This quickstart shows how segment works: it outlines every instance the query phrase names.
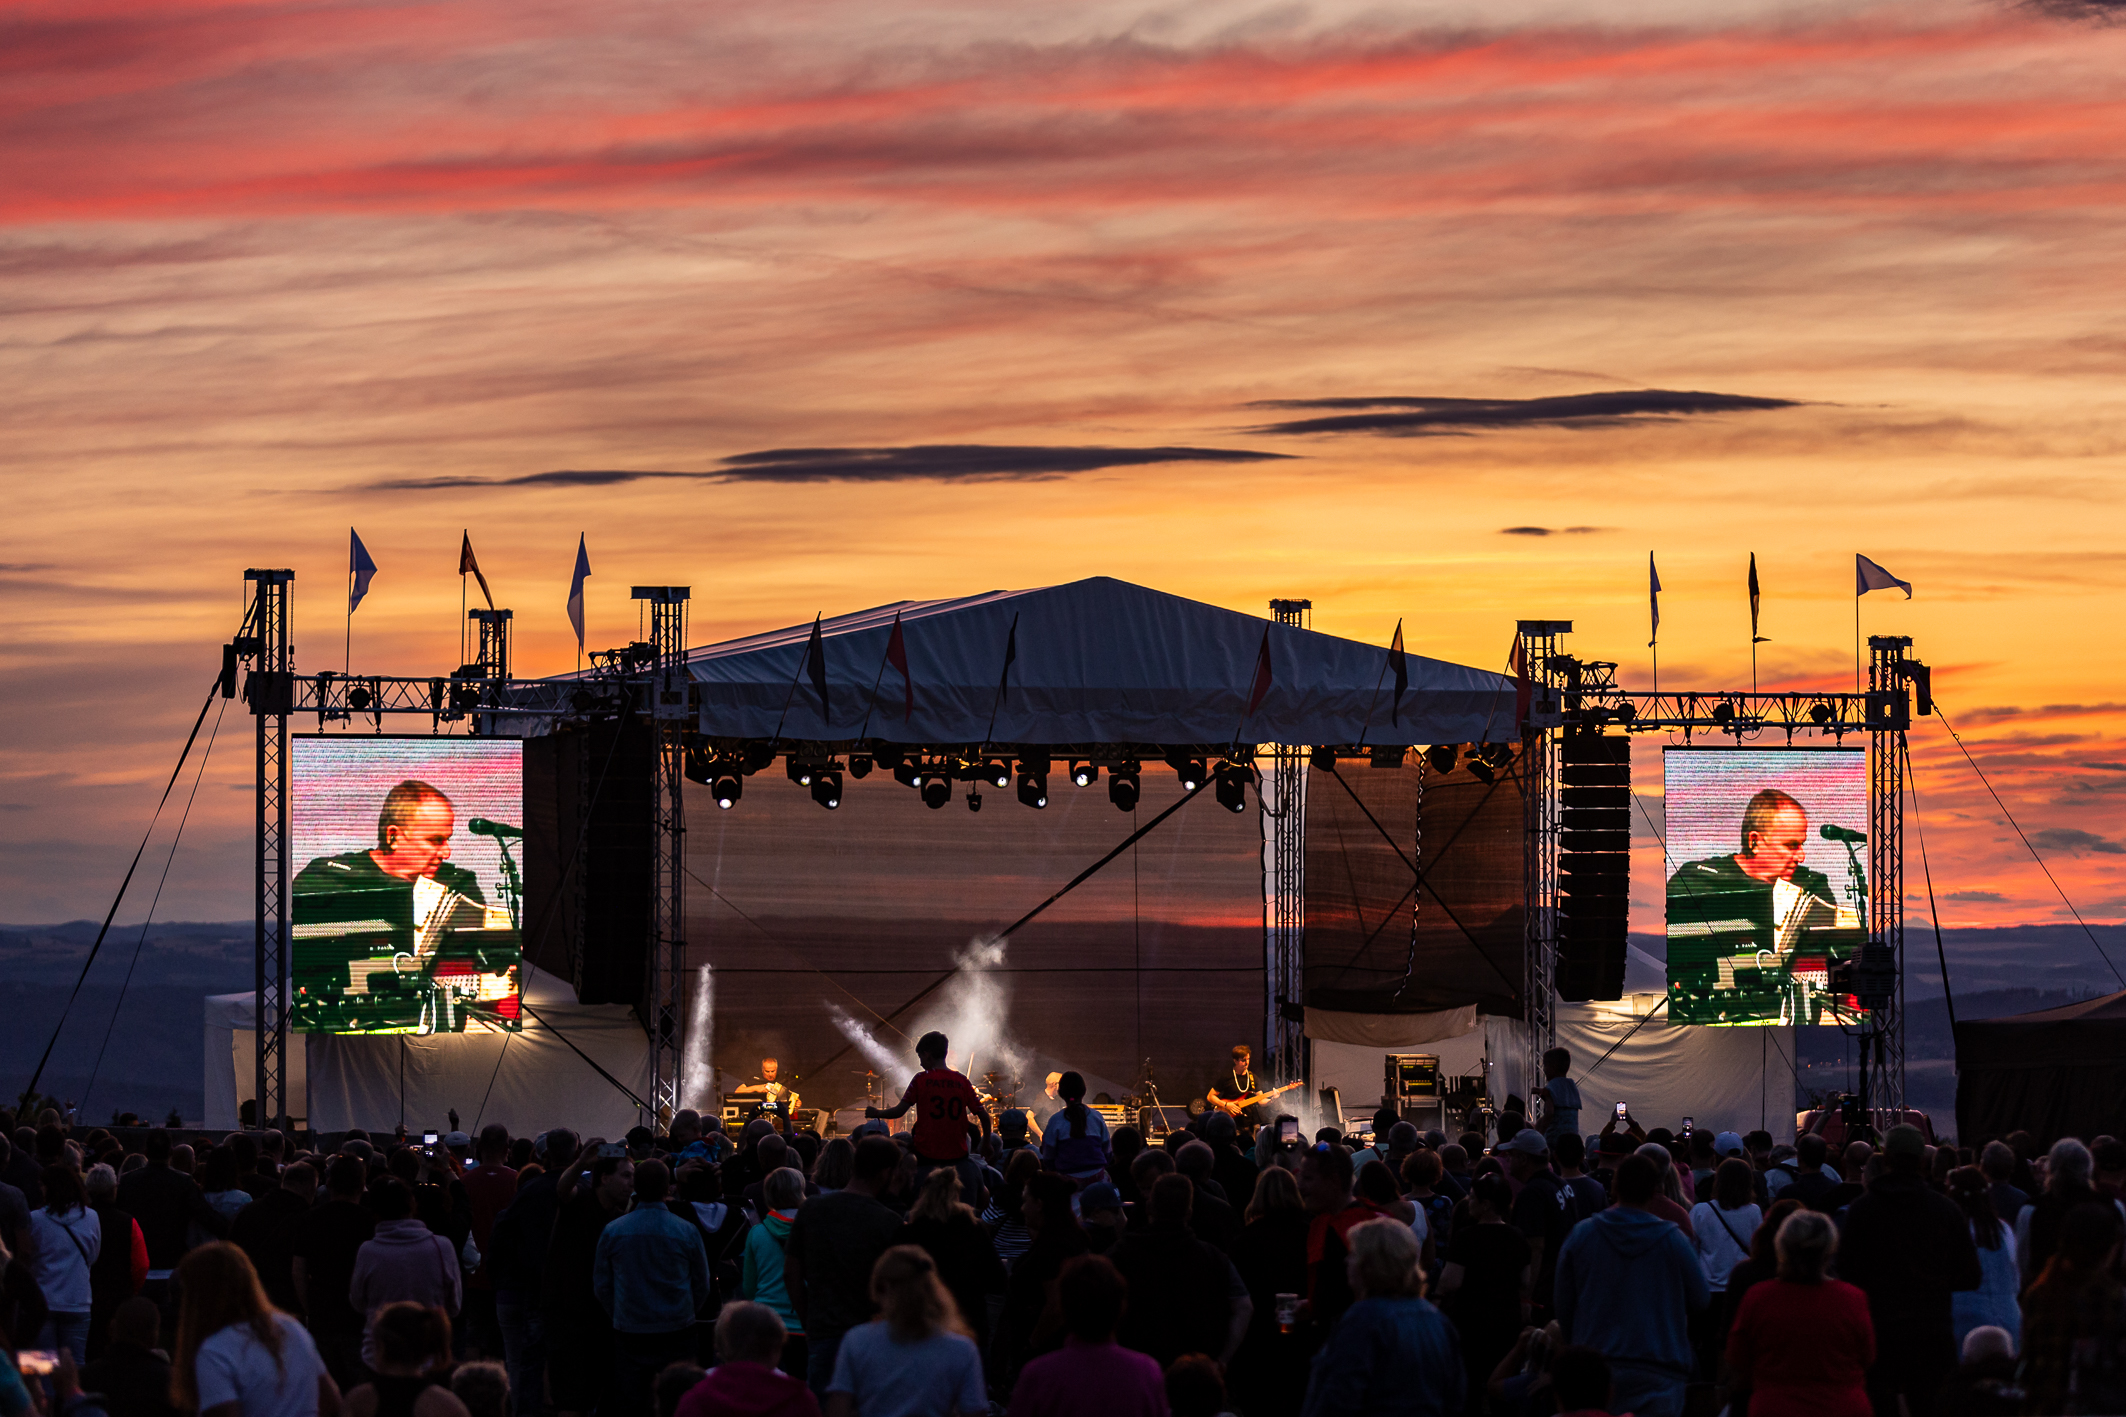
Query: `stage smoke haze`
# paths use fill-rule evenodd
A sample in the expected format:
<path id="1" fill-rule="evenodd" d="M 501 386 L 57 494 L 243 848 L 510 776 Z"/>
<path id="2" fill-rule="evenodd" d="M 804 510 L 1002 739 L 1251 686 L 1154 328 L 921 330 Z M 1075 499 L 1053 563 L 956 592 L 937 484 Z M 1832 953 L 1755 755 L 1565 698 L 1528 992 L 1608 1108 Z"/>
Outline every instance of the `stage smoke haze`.
<path id="1" fill-rule="evenodd" d="M 716 1091 L 712 1065 L 714 1024 L 714 988 L 713 967 L 705 966 L 698 970 L 682 1056 L 678 1107 L 702 1109 L 714 1105 Z"/>
<path id="2" fill-rule="evenodd" d="M 830 1003 L 825 1007 L 833 1024 L 863 1055 L 869 1067 L 887 1081 L 889 1091 L 914 1072 L 915 1066 L 911 1053 L 905 1056 L 899 1055 L 873 1037 L 867 1028 L 839 1006 Z"/>
<path id="3" fill-rule="evenodd" d="M 950 1065 L 978 1081 L 983 1073 L 994 1071 L 1010 1078 L 1039 1080 L 1031 1054 L 1013 1042 L 1008 1033 L 1011 989 L 1000 969 L 1008 949 L 1008 938 L 979 937 L 955 956 L 955 973 L 908 1031 L 916 1037 L 933 1030 L 946 1034 L 950 1044 Z"/>

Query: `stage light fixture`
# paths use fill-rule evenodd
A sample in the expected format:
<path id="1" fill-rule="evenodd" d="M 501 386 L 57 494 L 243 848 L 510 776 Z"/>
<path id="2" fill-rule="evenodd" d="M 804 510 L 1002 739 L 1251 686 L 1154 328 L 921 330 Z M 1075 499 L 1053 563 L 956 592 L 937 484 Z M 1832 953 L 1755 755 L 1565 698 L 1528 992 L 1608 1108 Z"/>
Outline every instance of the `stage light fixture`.
<path id="1" fill-rule="evenodd" d="M 1222 761 L 1215 770 L 1215 795 L 1220 804 L 1236 814 L 1247 810 L 1246 787 L 1255 778 L 1252 768 Z"/>
<path id="2" fill-rule="evenodd" d="M 771 766 L 776 756 L 772 742 L 765 740 L 754 740 L 747 743 L 743 750 L 743 771 L 749 775 Z"/>
<path id="3" fill-rule="evenodd" d="M 931 809 L 941 809 L 950 799 L 952 792 L 951 780 L 947 777 L 933 775 L 922 780 L 921 795 L 924 804 Z"/>
<path id="4" fill-rule="evenodd" d="M 1502 768 L 1511 760 L 1511 747 L 1504 742 L 1484 743 L 1479 751 L 1479 757 L 1486 765 L 1495 769 Z"/>
<path id="5" fill-rule="evenodd" d="M 1623 701 L 1613 708 L 1612 714 L 1617 722 L 1627 724 L 1633 722 L 1636 718 L 1636 705 L 1629 701 Z"/>
<path id="6" fill-rule="evenodd" d="M 891 770 L 895 780 L 901 784 L 912 788 L 921 785 L 923 778 L 919 764 L 905 760 L 893 764 Z"/>
<path id="7" fill-rule="evenodd" d="M 1017 798 L 1022 804 L 1038 809 L 1045 808 L 1048 802 L 1045 777 L 1022 772 L 1017 779 Z"/>
<path id="8" fill-rule="evenodd" d="M 979 812 L 982 807 L 983 798 L 977 790 L 970 790 L 965 800 L 970 812 Z"/>
<path id="9" fill-rule="evenodd" d="M 989 760 L 983 764 L 981 776 L 983 780 L 1000 789 L 1009 787 L 1011 783 L 1011 771 L 1009 763 L 1001 760 Z"/>
<path id="10" fill-rule="evenodd" d="M 852 754 L 849 759 L 848 771 L 852 777 L 860 780 L 868 776 L 873 767 L 873 758 L 866 754 Z"/>
<path id="11" fill-rule="evenodd" d="M 1426 750 L 1426 759 L 1432 770 L 1442 775 L 1453 772 L 1458 762 L 1460 753 L 1459 744 L 1434 744 Z"/>
<path id="12" fill-rule="evenodd" d="M 894 771 L 900 768 L 906 760 L 906 754 L 899 746 L 890 744 L 878 744 L 871 755 L 878 765 L 890 771 Z"/>
<path id="13" fill-rule="evenodd" d="M 1479 757 L 1471 757 L 1466 765 L 1473 776 L 1483 783 L 1490 784 L 1496 782 L 1496 775 L 1493 768 Z"/>
<path id="14" fill-rule="evenodd" d="M 1177 752 L 1169 754 L 1165 761 L 1175 772 L 1184 791 L 1194 791 L 1208 781 L 1210 776 L 1208 766 L 1204 759 Z"/>
<path id="15" fill-rule="evenodd" d="M 842 794 L 842 780 L 840 772 L 822 769 L 812 773 L 810 788 L 812 799 L 822 806 L 831 810 L 839 807 Z"/>
<path id="16" fill-rule="evenodd" d="M 348 694 L 348 704 L 352 710 L 361 711 L 368 709 L 373 701 L 373 697 L 370 691 L 365 687 L 358 686 L 351 689 Z"/>
<path id="17" fill-rule="evenodd" d="M 1731 723 L 1736 714 L 1735 706 L 1730 702 L 1722 701 L 1713 708 L 1712 717 L 1715 723 L 1723 727 Z"/>
<path id="18" fill-rule="evenodd" d="M 728 810 L 741 798 L 743 791 L 743 777 L 735 772 L 726 771 L 716 777 L 712 787 L 712 793 L 717 805 L 720 809 Z"/>
<path id="19" fill-rule="evenodd" d="M 1337 755 L 1333 748 L 1319 746 L 1312 749 L 1310 756 L 1310 765 L 1318 771 L 1333 772 L 1336 767 Z"/>
<path id="20" fill-rule="evenodd" d="M 1109 780 L 1108 793 L 1111 803 L 1119 810 L 1126 812 L 1135 812 L 1140 795 L 1139 768 L 1135 761 L 1113 767 Z"/>
<path id="21" fill-rule="evenodd" d="M 1810 707 L 1808 712 L 1811 720 L 1816 724 L 1820 726 L 1828 723 L 1833 718 L 1833 711 L 1829 703 L 1819 702 Z"/>
<path id="22" fill-rule="evenodd" d="M 1096 763 L 1072 763 L 1070 775 L 1074 784 L 1081 788 L 1089 785 L 1098 779 L 1100 769 Z"/>

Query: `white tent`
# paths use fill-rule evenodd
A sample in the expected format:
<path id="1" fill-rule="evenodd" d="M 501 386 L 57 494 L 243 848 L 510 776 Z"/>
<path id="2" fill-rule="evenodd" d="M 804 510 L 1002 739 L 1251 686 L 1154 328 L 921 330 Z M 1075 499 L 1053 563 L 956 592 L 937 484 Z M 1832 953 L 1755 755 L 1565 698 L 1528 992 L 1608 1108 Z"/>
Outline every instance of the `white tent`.
<path id="1" fill-rule="evenodd" d="M 909 744 L 1026 743 L 1214 744 L 1233 741 L 1319 744 L 1502 741 L 1518 737 L 1512 679 L 1412 654 L 1406 659 L 1407 688 L 1397 699 L 1386 647 L 1287 626 L 1103 576 L 1046 588 L 892 604 L 821 621 L 825 713 L 808 664 L 809 623 L 689 652 L 691 678 L 703 687 L 698 728 L 712 736 L 828 741 L 873 737 Z M 885 658 L 897 616 L 908 662 L 907 681 Z M 1248 710 L 1263 656 L 1266 630 L 1269 684 L 1256 710 Z"/>
<path id="2" fill-rule="evenodd" d="M 563 1125 L 585 1135 L 619 1136 L 638 1121 L 636 1105 L 598 1068 L 645 1099 L 650 1091 L 650 1051 L 646 1035 L 630 1007 L 579 1005 L 566 984 L 531 970 L 526 999 L 539 1018 L 527 1017 L 522 1032 L 384 1036 L 294 1035 L 290 1061 L 291 1113 L 307 1103 L 307 1126 L 320 1131 L 387 1130 L 403 1121 L 410 1129 L 443 1128 L 447 1112 L 456 1109 L 465 1128 L 499 1121 L 516 1133 L 528 1134 Z M 235 1128 L 240 1102 L 252 1095 L 255 1008 L 251 993 L 207 998 L 206 1126 Z"/>

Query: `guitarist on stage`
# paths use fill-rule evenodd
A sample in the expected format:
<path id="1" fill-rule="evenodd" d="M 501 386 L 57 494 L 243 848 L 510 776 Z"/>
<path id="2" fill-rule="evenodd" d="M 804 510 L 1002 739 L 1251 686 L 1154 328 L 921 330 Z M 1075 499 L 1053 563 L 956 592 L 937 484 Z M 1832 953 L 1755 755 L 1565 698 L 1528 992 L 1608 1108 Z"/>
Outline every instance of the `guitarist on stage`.
<path id="1" fill-rule="evenodd" d="M 1231 1050 L 1231 1067 L 1229 1073 L 1212 1085 L 1208 1094 L 1214 1102 L 1234 1102 L 1253 1097 L 1258 1090 L 1251 1068 L 1251 1048 L 1242 1043 Z M 1261 1119 L 1258 1115 L 1261 1109 L 1259 1103 L 1249 1105 L 1235 1115 L 1235 1120 L 1243 1129 L 1252 1130 Z"/>

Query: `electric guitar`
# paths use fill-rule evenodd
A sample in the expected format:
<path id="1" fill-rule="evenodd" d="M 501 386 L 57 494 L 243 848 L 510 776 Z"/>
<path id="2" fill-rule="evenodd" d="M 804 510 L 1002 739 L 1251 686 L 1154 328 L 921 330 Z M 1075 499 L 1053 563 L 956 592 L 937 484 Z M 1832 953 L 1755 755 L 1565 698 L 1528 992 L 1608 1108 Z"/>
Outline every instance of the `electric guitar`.
<path id="1" fill-rule="evenodd" d="M 1249 1108 L 1264 1103 L 1304 1085 L 1304 1080 L 1297 1080 L 1276 1088 L 1233 1099 L 1228 1099 L 1212 1096 L 1205 1098 L 1210 1105 L 1237 1119 Z"/>

